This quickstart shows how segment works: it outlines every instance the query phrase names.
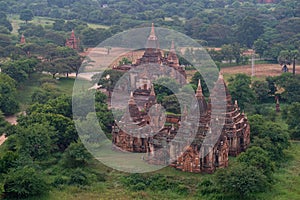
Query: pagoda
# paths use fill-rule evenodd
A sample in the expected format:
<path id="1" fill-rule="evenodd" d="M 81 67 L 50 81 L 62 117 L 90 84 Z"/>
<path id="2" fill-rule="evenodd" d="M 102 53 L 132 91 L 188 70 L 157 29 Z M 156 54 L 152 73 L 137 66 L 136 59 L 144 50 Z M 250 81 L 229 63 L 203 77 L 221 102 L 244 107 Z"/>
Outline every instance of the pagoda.
<path id="1" fill-rule="evenodd" d="M 233 103 L 230 95 L 223 78 L 222 74 L 219 75 L 208 101 L 203 94 L 200 79 L 195 95 L 195 106 L 191 105 L 189 111 L 193 115 L 187 115 L 188 111 L 186 106 L 180 116 L 167 113 L 164 119 L 161 105 L 157 103 L 156 96 L 152 82 L 159 75 L 151 73 L 155 67 L 160 67 L 163 63 L 171 72 L 165 76 L 171 77 L 183 83 L 186 83 L 175 74 L 181 74 L 182 77 L 186 77 L 185 70 L 180 66 L 173 40 L 167 57 L 163 57 L 158 45 L 158 41 L 153 24 L 151 30 L 143 56 L 134 65 L 130 66 L 130 96 L 127 107 L 123 116 L 112 128 L 112 141 L 116 150 L 141 153 L 148 155 L 143 160 L 152 164 L 163 165 L 167 164 L 179 170 L 197 173 L 212 173 L 218 168 L 223 168 L 228 166 L 228 157 L 237 155 L 246 150 L 250 143 L 250 127 L 247 118 L 243 112 L 241 114 L 237 101 Z M 225 109 L 219 109 L 218 105 L 214 105 L 214 109 L 221 111 L 224 121 L 218 135 L 215 124 L 218 123 L 218 119 L 212 113 L 212 102 L 219 102 L 221 90 L 225 89 L 225 93 L 223 101 L 225 105 Z M 176 138 L 178 132 L 186 138 L 192 138 L 193 140 L 189 142 Z M 138 73 L 134 70 L 140 65 L 148 65 Z M 149 135 L 149 129 L 155 129 L 155 135 Z M 192 110 L 196 106 L 200 110 Z"/>
<path id="2" fill-rule="evenodd" d="M 21 35 L 20 44 L 26 44 L 26 40 L 24 34 Z"/>
<path id="3" fill-rule="evenodd" d="M 66 39 L 66 41 L 65 46 L 69 47 L 75 50 L 79 50 L 79 42 L 80 42 L 79 38 L 76 38 L 74 31 L 75 30 L 72 30 L 70 38 Z"/>

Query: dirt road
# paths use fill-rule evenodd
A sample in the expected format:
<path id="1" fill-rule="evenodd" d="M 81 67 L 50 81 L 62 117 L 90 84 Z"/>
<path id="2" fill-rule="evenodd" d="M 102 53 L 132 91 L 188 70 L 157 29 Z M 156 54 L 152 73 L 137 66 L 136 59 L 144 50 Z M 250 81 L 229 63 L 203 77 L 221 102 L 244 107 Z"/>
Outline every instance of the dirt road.
<path id="1" fill-rule="evenodd" d="M 274 76 L 278 76 L 282 73 L 281 68 L 282 67 L 278 64 L 256 64 L 254 70 L 255 68 L 254 72 L 255 76 L 259 77 Z M 252 70 L 251 65 L 246 65 L 242 66 L 230 67 L 221 69 L 221 72 L 224 74 L 231 74 L 244 73 L 251 76 L 252 72 Z M 296 66 L 296 74 L 300 73 L 300 65 Z M 292 66 L 288 66 L 289 70 L 289 72 L 292 72 Z"/>
<path id="2" fill-rule="evenodd" d="M 11 124 L 14 125 L 18 124 L 17 123 L 17 115 L 15 115 L 11 116 L 5 117 L 5 120 Z M 7 139 L 4 134 L 2 135 L 0 135 L 0 145 L 2 145 L 6 140 Z"/>

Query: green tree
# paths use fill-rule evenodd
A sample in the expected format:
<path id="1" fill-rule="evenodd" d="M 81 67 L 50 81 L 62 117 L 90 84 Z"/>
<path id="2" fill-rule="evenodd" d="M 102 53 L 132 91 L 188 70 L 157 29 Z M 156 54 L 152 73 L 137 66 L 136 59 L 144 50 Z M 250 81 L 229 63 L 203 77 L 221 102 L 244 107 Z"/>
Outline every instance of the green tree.
<path id="1" fill-rule="evenodd" d="M 23 154 L 28 155 L 31 157 L 35 160 L 43 160 L 48 158 L 52 149 L 53 145 L 53 141 L 50 139 L 52 138 L 57 134 L 52 127 L 44 123 L 45 124 L 32 124 L 25 128 L 23 127 L 19 127 L 16 134 L 19 136 L 19 140 L 20 144 L 19 149 L 20 153 L 25 153 Z"/>
<path id="2" fill-rule="evenodd" d="M 295 66 L 296 68 L 296 61 L 299 56 L 300 55 L 298 50 L 283 50 L 281 51 L 280 52 L 278 58 L 278 62 L 281 64 L 291 64 L 292 62 L 293 66 L 293 73 L 295 76 L 296 71 Z"/>
<path id="3" fill-rule="evenodd" d="M 2 72 L 8 75 L 12 78 L 19 84 L 20 84 L 26 80 L 28 79 L 28 74 L 21 68 L 13 62 L 7 62 L 9 63 L 5 63 L 2 67 Z"/>
<path id="4" fill-rule="evenodd" d="M 238 162 L 246 165 L 250 165 L 257 168 L 257 169 L 261 170 L 263 174 L 270 178 L 271 178 L 272 172 L 274 172 L 274 164 L 270 159 L 267 152 L 261 148 L 260 147 L 252 146 L 245 152 L 241 153 L 238 157 Z"/>
<path id="5" fill-rule="evenodd" d="M 29 23 L 31 24 L 21 25 L 20 26 L 20 27 L 18 31 L 21 35 L 21 33 L 25 35 L 27 37 L 36 37 L 41 38 L 45 36 L 45 31 L 44 27 L 40 24 L 36 25 L 37 24 Z M 41 41 L 36 41 L 36 43 L 40 42 Z"/>
<path id="6" fill-rule="evenodd" d="M 64 74 L 69 75 L 69 73 L 74 73 L 78 74 L 79 69 L 81 65 L 82 60 L 75 50 L 72 49 L 67 47 L 58 47 L 54 45 L 47 45 L 42 53 L 45 57 L 47 60 L 43 62 L 38 65 L 38 70 L 41 71 L 45 71 L 51 73 L 54 79 L 56 74 Z"/>
<path id="7" fill-rule="evenodd" d="M 16 100 L 16 82 L 6 74 L 0 73 L 0 110 L 6 115 L 8 115 L 13 114 L 17 112 L 19 108 L 19 105 L 17 101 Z"/>
<path id="8" fill-rule="evenodd" d="M 260 58 L 262 58 L 262 55 L 263 57 L 265 51 L 266 51 L 268 47 L 268 43 L 262 39 L 257 39 L 254 43 L 254 49 L 257 54 L 259 54 Z"/>
<path id="9" fill-rule="evenodd" d="M 254 81 L 252 84 L 252 88 L 254 91 L 257 97 L 258 101 L 258 102 L 262 103 L 267 101 L 269 96 L 270 91 L 268 85 L 269 87 L 268 82 L 264 81 Z"/>
<path id="10" fill-rule="evenodd" d="M 57 45 L 62 46 L 65 44 L 65 38 L 63 34 L 52 31 L 53 30 L 49 31 L 48 30 L 45 32 L 45 36 L 44 36 L 47 40 L 47 42 L 51 42 Z"/>
<path id="11" fill-rule="evenodd" d="M 299 111 L 300 107 L 300 103 L 298 102 L 294 102 L 286 108 L 283 112 L 283 116 L 287 123 L 291 132 L 291 138 L 296 139 L 300 139 L 300 124 L 299 126 L 300 115 Z"/>
<path id="12" fill-rule="evenodd" d="M 39 62 L 36 58 L 23 58 L 15 61 L 11 61 L 4 63 L 2 67 L 2 71 L 7 74 L 12 78 L 16 80 L 18 84 L 19 84 L 24 81 L 28 78 L 30 78 L 31 74 L 35 72 L 36 71 L 36 67 Z"/>
<path id="13" fill-rule="evenodd" d="M 228 169 L 222 169 L 216 173 L 216 182 L 219 188 L 223 195 L 229 199 L 253 199 L 254 195 L 261 192 L 264 192 L 270 188 L 270 184 L 269 184 L 268 179 L 261 171 L 255 167 L 250 165 L 239 164 L 233 166 Z"/>
<path id="14" fill-rule="evenodd" d="M 33 196 L 38 196 L 40 195 L 48 192 L 49 188 L 42 174 L 37 171 L 34 168 L 26 166 L 24 167 L 20 167 L 16 169 L 11 170 L 5 177 L 4 182 L 4 193 L 5 197 L 15 199 L 25 198 Z"/>
<path id="15" fill-rule="evenodd" d="M 111 128 L 114 122 L 114 117 L 111 111 L 110 109 L 109 111 L 107 104 L 105 103 L 96 103 L 95 107 L 97 118 L 99 119 L 102 130 L 106 133 L 110 134 L 112 130 Z"/>
<path id="16" fill-rule="evenodd" d="M 72 142 L 74 143 L 71 143 L 64 153 L 63 161 L 63 165 L 70 168 L 84 167 L 92 157 L 91 155 L 85 148 L 81 142 L 76 143 Z"/>
<path id="17" fill-rule="evenodd" d="M 173 79 L 168 77 L 161 77 L 154 81 L 154 87 L 158 102 L 161 103 L 166 96 L 178 93 L 179 91 L 180 86 L 179 83 L 175 82 L 177 81 Z"/>
<path id="18" fill-rule="evenodd" d="M 270 121 L 266 121 L 262 126 L 258 126 L 259 131 L 258 136 L 255 136 L 251 145 L 260 147 L 266 151 L 272 161 L 283 161 L 285 157 L 284 152 L 284 150 L 288 148 L 290 144 L 289 141 L 289 134 L 288 129 L 277 123 Z"/>
<path id="19" fill-rule="evenodd" d="M 15 152 L 8 150 L 2 155 L 4 156 L 0 157 L 0 174 L 3 173 L 7 173 L 11 168 L 16 167 L 16 160 L 18 159 L 19 155 Z"/>
<path id="20" fill-rule="evenodd" d="M 0 26 L 0 34 L 10 34 L 9 30 L 5 27 L 1 25 Z"/>
<path id="21" fill-rule="evenodd" d="M 10 33 L 12 30 L 13 29 L 11 24 L 7 18 L 6 14 L 2 12 L 0 12 L 0 24 L 9 30 Z M 2 8 L 1 10 L 3 10 Z"/>
<path id="22" fill-rule="evenodd" d="M 248 104 L 253 104 L 255 101 L 255 94 L 251 88 L 250 89 L 251 82 L 251 78 L 245 74 L 238 74 L 233 78 L 229 79 L 229 83 L 228 88 L 232 97 L 232 100 L 238 100 L 239 105 L 241 109 L 244 109 L 247 103 Z"/>
<path id="23" fill-rule="evenodd" d="M 258 136 L 263 129 L 265 124 L 267 120 L 261 115 L 257 114 L 253 115 L 250 115 L 248 118 L 250 125 L 250 129 L 251 135 L 250 133 L 251 139 L 251 140 L 256 136 Z"/>
<path id="24" fill-rule="evenodd" d="M 282 50 L 282 47 L 281 46 L 277 44 L 273 44 L 273 45 L 269 47 L 269 48 L 264 51 L 264 57 L 275 62 L 277 62 L 277 60 L 281 50 Z"/>
<path id="25" fill-rule="evenodd" d="M 264 32 L 262 24 L 261 24 L 257 18 L 249 16 L 248 16 L 244 18 L 236 25 L 238 26 L 236 32 L 237 38 L 240 44 L 244 44 L 245 45 L 249 48 L 252 48 L 253 45 L 255 40 Z"/>
<path id="26" fill-rule="evenodd" d="M 32 11 L 28 9 L 25 9 L 21 11 L 20 15 L 20 19 L 26 22 L 27 25 L 28 21 L 31 21 L 32 20 L 34 16 Z"/>
<path id="27" fill-rule="evenodd" d="M 55 99 L 56 98 L 60 95 L 61 91 L 53 84 L 49 83 L 45 83 L 41 85 L 40 88 L 34 90 L 34 91 L 31 96 L 31 102 L 34 103 L 44 104 L 51 99 Z"/>
<path id="28" fill-rule="evenodd" d="M 5 34 L 0 34 L 0 46 L 2 47 L 6 47 L 10 45 L 11 44 L 11 40 L 9 36 Z"/>
<path id="29" fill-rule="evenodd" d="M 234 55 L 233 51 L 234 51 L 232 47 L 232 45 L 226 44 L 224 45 L 222 45 L 221 50 L 221 52 L 224 58 L 224 60 L 229 61 L 229 63 L 232 63 L 233 58 L 234 60 Z"/>
<path id="30" fill-rule="evenodd" d="M 98 74 L 93 75 L 92 80 L 94 84 L 102 85 L 105 88 L 110 91 L 114 88 L 119 79 L 123 76 L 123 74 L 125 73 L 114 70 L 105 70 L 102 74 L 98 73 Z"/>
<path id="31" fill-rule="evenodd" d="M 63 151 L 68 147 L 71 142 L 76 141 L 77 141 L 78 137 L 75 127 L 74 123 L 71 119 L 60 114 L 55 114 L 52 112 L 56 111 L 50 106 L 45 105 L 43 108 L 41 105 L 36 104 L 32 106 L 36 108 L 36 110 L 26 116 L 20 117 L 19 121 L 19 125 L 23 127 L 27 127 L 31 125 L 32 124 L 43 124 L 47 123 L 58 133 L 51 137 L 51 141 L 54 142 L 55 146 L 51 149 L 55 150 L 56 149 L 62 152 Z"/>
<path id="32" fill-rule="evenodd" d="M 275 85 L 276 79 L 276 78 L 270 76 L 266 78 L 266 80 L 268 84 L 269 95 L 272 96 L 274 96 L 277 90 L 276 83 Z"/>
<path id="33" fill-rule="evenodd" d="M 162 101 L 162 105 L 166 110 L 167 111 L 172 113 L 179 114 L 181 113 L 181 108 L 177 98 L 176 95 L 172 95 L 168 96 L 165 96 Z"/>
<path id="34" fill-rule="evenodd" d="M 53 30 L 58 31 L 63 31 L 64 30 L 65 22 L 63 19 L 57 19 L 53 24 Z"/>
<path id="35" fill-rule="evenodd" d="M 283 99 L 290 103 L 293 102 L 299 102 L 300 100 L 300 75 L 296 74 L 297 75 L 293 75 L 290 73 L 283 73 L 281 76 L 277 77 L 276 78 L 276 83 L 277 87 L 283 88 L 284 90 L 281 94 L 282 99 Z"/>
<path id="36" fill-rule="evenodd" d="M 0 136 L 4 133 L 9 124 L 5 119 L 1 110 L 0 111 Z"/>

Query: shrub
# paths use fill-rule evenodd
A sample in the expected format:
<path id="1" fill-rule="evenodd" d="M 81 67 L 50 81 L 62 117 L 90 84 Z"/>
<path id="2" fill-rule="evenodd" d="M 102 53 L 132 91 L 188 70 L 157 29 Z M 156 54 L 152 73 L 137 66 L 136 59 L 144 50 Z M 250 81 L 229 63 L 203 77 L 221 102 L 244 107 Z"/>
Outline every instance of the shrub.
<path id="1" fill-rule="evenodd" d="M 68 182 L 69 185 L 75 185 L 80 186 L 89 185 L 89 182 L 87 173 L 83 172 L 82 169 L 78 169 L 80 168 L 76 169 L 75 169 L 70 176 L 70 178 Z"/>
<path id="2" fill-rule="evenodd" d="M 24 198 L 32 196 L 38 196 L 46 192 L 47 192 L 47 184 L 41 175 L 35 169 L 31 167 L 25 166 L 25 167 L 12 170 L 5 176 L 4 185 L 4 193 L 5 197 L 10 198 Z"/>
<path id="3" fill-rule="evenodd" d="M 69 181 L 70 181 L 68 177 L 62 176 L 57 176 L 59 177 L 55 177 L 55 178 L 51 185 L 54 187 L 58 188 L 69 183 Z"/>

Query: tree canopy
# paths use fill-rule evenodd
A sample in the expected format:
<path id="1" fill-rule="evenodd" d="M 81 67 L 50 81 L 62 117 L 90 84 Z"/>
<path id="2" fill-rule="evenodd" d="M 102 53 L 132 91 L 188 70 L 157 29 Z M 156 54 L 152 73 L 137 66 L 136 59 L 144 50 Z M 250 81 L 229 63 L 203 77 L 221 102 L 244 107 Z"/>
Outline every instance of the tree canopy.
<path id="1" fill-rule="evenodd" d="M 16 100 L 16 91 L 17 93 L 16 86 L 16 82 L 11 78 L 7 75 L 3 73 L 0 73 L 0 110 L 6 115 L 8 115 L 13 114 L 17 112 L 19 108 L 19 105 L 17 101 Z"/>

